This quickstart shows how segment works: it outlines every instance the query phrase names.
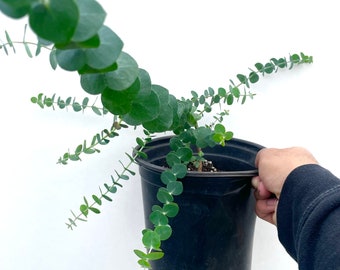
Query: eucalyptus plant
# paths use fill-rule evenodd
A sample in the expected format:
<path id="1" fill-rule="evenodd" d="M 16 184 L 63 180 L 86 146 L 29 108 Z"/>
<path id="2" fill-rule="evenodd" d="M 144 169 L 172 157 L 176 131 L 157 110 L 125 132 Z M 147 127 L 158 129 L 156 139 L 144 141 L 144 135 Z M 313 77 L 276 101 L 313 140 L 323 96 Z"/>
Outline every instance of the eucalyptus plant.
<path id="1" fill-rule="evenodd" d="M 139 67 L 135 59 L 123 50 L 123 42 L 117 34 L 105 24 L 106 12 L 96 0 L 0 0 L 0 8 L 3 13 L 12 18 L 28 17 L 29 26 L 37 36 L 37 42 L 25 41 L 26 26 L 23 41 L 13 41 L 9 33 L 5 32 L 5 41 L 0 41 L 0 47 L 7 55 L 19 43 L 23 44 L 29 57 L 33 56 L 31 45 L 36 46 L 34 55 L 39 55 L 42 48 L 50 51 L 50 64 L 53 69 L 59 67 L 65 70 L 78 73 L 82 89 L 88 94 L 100 97 L 100 105 L 86 97 L 79 101 L 71 97 L 63 98 L 56 95 L 48 96 L 41 93 L 31 98 L 32 102 L 43 108 L 63 109 L 68 108 L 76 112 L 91 110 L 98 115 L 109 115 L 113 117 L 112 126 L 99 132 L 75 147 L 73 151 L 66 151 L 56 162 L 65 165 L 70 161 L 79 161 L 83 155 L 101 152 L 98 145 L 106 145 L 119 135 L 120 129 L 139 126 L 143 128 L 145 136 L 136 138 L 136 152 L 126 154 L 128 162 L 120 161 L 121 165 L 97 193 L 89 197 L 84 197 L 78 212 L 71 211 L 71 216 L 65 224 L 71 229 L 77 226 L 79 221 L 86 221 L 90 213 L 100 214 L 100 206 L 105 201 L 112 201 L 112 196 L 134 172 L 132 165 L 136 163 L 136 159 L 145 157 L 143 150 L 157 133 L 171 131 L 174 135 L 170 142 L 171 150 L 166 157 L 168 168 L 163 171 L 160 179 L 164 185 L 156 194 L 160 204 L 153 207 L 149 218 L 154 227 L 143 230 L 142 241 L 146 251 L 135 250 L 140 265 L 145 268 L 151 268 L 149 261 L 163 258 L 161 243 L 171 237 L 172 230 L 168 220 L 175 217 L 180 210 L 174 198 L 183 192 L 182 178 L 187 174 L 187 164 L 192 163 L 200 170 L 204 155 L 204 148 L 208 146 L 223 145 L 233 137 L 233 133 L 227 130 L 223 124 L 224 119 L 228 114 L 228 107 L 235 102 L 244 103 L 248 98 L 252 99 L 255 94 L 250 91 L 251 85 L 256 83 L 265 75 L 274 73 L 281 69 L 291 69 L 296 65 L 313 62 L 313 58 L 302 53 L 289 55 L 289 57 L 273 58 L 264 63 L 257 62 L 246 74 L 237 74 L 235 80 L 230 80 L 228 85 L 214 89 L 210 87 L 200 93 L 192 91 L 190 96 L 177 98 L 163 86 L 153 84 L 147 71 Z M 212 123 L 203 125 L 199 121 L 209 113 L 213 113 Z M 191 149 L 193 145 L 197 148 L 195 152 Z"/>

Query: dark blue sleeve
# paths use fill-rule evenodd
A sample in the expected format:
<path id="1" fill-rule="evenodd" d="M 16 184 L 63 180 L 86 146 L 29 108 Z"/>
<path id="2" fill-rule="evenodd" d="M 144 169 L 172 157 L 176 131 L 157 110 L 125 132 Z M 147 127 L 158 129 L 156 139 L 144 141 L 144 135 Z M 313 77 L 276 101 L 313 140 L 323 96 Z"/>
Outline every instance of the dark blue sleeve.
<path id="1" fill-rule="evenodd" d="M 289 253 L 298 263 L 300 270 L 340 270 L 340 180 L 327 170 L 320 166 L 310 164 L 296 168 L 287 178 L 280 195 L 277 213 L 278 233 L 280 241 Z"/>

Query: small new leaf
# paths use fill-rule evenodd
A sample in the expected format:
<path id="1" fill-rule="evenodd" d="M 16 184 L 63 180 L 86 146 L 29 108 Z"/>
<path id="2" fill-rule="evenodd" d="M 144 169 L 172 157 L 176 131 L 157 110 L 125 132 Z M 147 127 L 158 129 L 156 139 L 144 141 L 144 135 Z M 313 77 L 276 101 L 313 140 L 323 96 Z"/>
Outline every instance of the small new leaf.
<path id="1" fill-rule="evenodd" d="M 147 254 L 147 259 L 152 260 L 158 260 L 164 257 L 164 253 L 162 252 L 149 252 L 151 253 Z"/>
<path id="2" fill-rule="evenodd" d="M 238 87 L 233 87 L 232 89 L 231 87 L 231 92 L 234 97 L 239 98 L 240 96 L 240 91 Z"/>
<path id="3" fill-rule="evenodd" d="M 27 54 L 31 59 L 33 56 L 29 47 L 27 43 L 25 41 L 24 44 L 25 50 Z"/>
<path id="4" fill-rule="evenodd" d="M 86 217 L 88 216 L 88 211 L 89 213 L 88 206 L 83 204 L 83 205 L 80 206 L 80 210 L 82 214 Z"/>
<path id="5" fill-rule="evenodd" d="M 134 250 L 134 252 L 138 257 L 142 259 L 146 259 L 147 258 L 147 254 L 144 252 L 140 250 Z"/>
<path id="6" fill-rule="evenodd" d="M 145 145 L 145 143 L 141 138 L 137 137 L 136 140 L 137 144 L 141 147 L 144 147 Z"/>
<path id="7" fill-rule="evenodd" d="M 253 71 L 251 73 L 250 71 L 249 77 L 249 81 L 254 84 L 255 83 L 259 81 L 259 77 L 257 73 Z"/>
<path id="8" fill-rule="evenodd" d="M 106 200 L 110 202 L 112 202 L 112 199 L 108 196 L 104 194 L 102 194 L 102 197 Z"/>
<path id="9" fill-rule="evenodd" d="M 93 200 L 99 205 L 103 204 L 102 203 L 101 199 L 96 196 L 97 195 L 92 195 Z"/>
<path id="10" fill-rule="evenodd" d="M 151 266 L 149 262 L 145 259 L 140 259 L 139 261 L 138 259 L 138 264 L 142 267 L 144 268 L 151 269 Z"/>
<path id="11" fill-rule="evenodd" d="M 98 107 L 94 106 L 91 106 L 92 109 L 94 113 L 100 116 L 102 115 L 102 114 Z"/>
<path id="12" fill-rule="evenodd" d="M 100 212 L 100 210 L 96 208 L 92 207 L 89 207 L 89 211 L 90 210 L 94 213 L 99 214 Z"/>
<path id="13" fill-rule="evenodd" d="M 12 48 L 13 46 L 13 44 L 11 39 L 7 31 L 5 31 L 6 39 L 8 43 Z"/>

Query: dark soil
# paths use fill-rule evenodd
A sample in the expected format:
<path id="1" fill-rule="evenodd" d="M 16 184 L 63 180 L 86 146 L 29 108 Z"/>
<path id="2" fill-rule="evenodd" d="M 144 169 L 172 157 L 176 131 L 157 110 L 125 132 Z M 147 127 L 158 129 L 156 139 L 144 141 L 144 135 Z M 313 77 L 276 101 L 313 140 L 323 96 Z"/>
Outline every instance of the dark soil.
<path id="1" fill-rule="evenodd" d="M 214 166 L 212 161 L 203 161 L 202 164 L 202 172 L 216 172 L 218 171 Z M 193 163 L 189 163 L 187 167 L 188 169 L 188 171 L 198 171 L 198 169 Z"/>

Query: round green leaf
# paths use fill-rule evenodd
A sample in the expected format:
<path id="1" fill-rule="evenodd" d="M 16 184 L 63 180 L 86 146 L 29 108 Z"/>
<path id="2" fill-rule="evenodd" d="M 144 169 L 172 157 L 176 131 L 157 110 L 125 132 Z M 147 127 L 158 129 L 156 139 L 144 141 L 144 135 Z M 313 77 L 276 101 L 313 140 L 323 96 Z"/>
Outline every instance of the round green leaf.
<path id="1" fill-rule="evenodd" d="M 234 132 L 228 131 L 227 131 L 224 136 L 225 140 L 227 141 L 232 139 L 234 134 L 232 133 Z"/>
<path id="2" fill-rule="evenodd" d="M 143 123 L 143 127 L 150 131 L 151 132 L 164 132 L 170 130 L 170 128 L 172 124 L 173 117 L 172 116 L 173 111 L 169 105 L 167 105 L 163 107 L 161 105 L 161 109 L 162 108 L 159 115 L 154 120 Z"/>
<path id="3" fill-rule="evenodd" d="M 264 72 L 268 74 L 272 73 L 275 69 L 275 66 L 271 63 L 269 62 L 265 64 L 264 68 Z"/>
<path id="4" fill-rule="evenodd" d="M 102 7 L 97 1 L 93 0 L 77 0 L 78 7 L 79 11 L 79 21 L 77 27 L 71 41 L 79 42 L 84 41 L 89 39 L 96 34 L 101 27 L 104 22 L 106 15 L 105 11 Z"/>
<path id="5" fill-rule="evenodd" d="M 86 217 L 88 216 L 89 210 L 87 205 L 83 204 L 80 206 L 80 210 L 82 214 Z"/>
<path id="6" fill-rule="evenodd" d="M 300 59 L 300 56 L 298 54 L 294 54 L 290 56 L 290 60 L 294 63 L 299 63 Z"/>
<path id="7" fill-rule="evenodd" d="M 151 230 L 145 230 L 142 239 L 142 241 L 146 248 L 152 249 L 156 249 L 157 250 L 160 248 L 161 242 L 159 234 Z"/>
<path id="8" fill-rule="evenodd" d="M 95 69 L 103 69 L 110 66 L 116 62 L 121 53 L 123 47 L 123 43 L 121 39 L 109 28 L 103 25 L 98 32 L 100 40 L 100 46 L 97 48 L 88 49 L 85 51 L 88 65 L 89 66 Z M 116 90 L 126 89 L 126 84 L 125 88 L 121 88 L 109 87 Z M 137 74 L 132 81 L 136 80 Z M 131 86 L 131 80 L 130 83 Z"/>
<path id="9" fill-rule="evenodd" d="M 159 112 L 160 108 L 159 99 L 155 92 L 151 91 L 151 80 L 149 75 L 144 69 L 139 69 L 139 74 L 138 78 L 140 82 L 140 90 L 135 99 L 133 100 L 130 112 L 122 117 L 127 124 L 136 126 L 148 121 L 155 119 Z"/>
<path id="10" fill-rule="evenodd" d="M 179 157 L 181 161 L 182 161 L 187 162 L 185 161 L 190 161 L 191 157 L 192 157 L 193 153 L 191 149 L 187 147 L 183 147 L 176 150 L 176 152 L 177 157 Z"/>
<path id="11" fill-rule="evenodd" d="M 160 187 L 157 193 L 157 199 L 162 203 L 168 203 L 173 201 L 174 200 L 172 195 L 171 195 L 167 189 L 162 187 L 161 189 Z"/>
<path id="12" fill-rule="evenodd" d="M 203 127 L 203 126 L 193 130 L 193 133 L 196 139 L 196 145 L 201 148 L 203 148 L 209 146 L 213 142 L 211 137 L 213 136 L 212 131 L 207 127 Z"/>
<path id="13" fill-rule="evenodd" d="M 255 66 L 259 72 L 263 72 L 264 65 L 261 63 L 256 63 Z"/>
<path id="14" fill-rule="evenodd" d="M 139 137 L 137 137 L 136 140 L 137 144 L 141 147 L 144 147 L 145 145 L 145 144 L 144 140 Z"/>
<path id="15" fill-rule="evenodd" d="M 83 50 L 77 49 L 69 49 L 65 50 L 57 49 L 56 52 L 56 58 L 59 66 L 64 69 L 68 71 L 75 71 L 81 69 L 86 63 L 86 56 Z"/>
<path id="16" fill-rule="evenodd" d="M 163 241 L 169 239 L 172 233 L 172 228 L 168 225 L 159 225 L 161 226 L 157 226 L 155 227 L 155 231 L 158 235 L 159 234 L 161 240 Z"/>
<path id="17" fill-rule="evenodd" d="M 217 133 L 212 136 L 214 137 L 212 137 L 215 142 L 219 144 L 223 144 L 224 142 L 224 135 L 219 133 Z"/>
<path id="18" fill-rule="evenodd" d="M 79 16 L 78 7 L 74 1 L 66 0 L 50 0 L 48 1 L 40 1 L 34 4 L 30 12 L 29 17 L 29 22 L 31 27 L 36 34 L 41 37 L 45 39 L 53 42 L 57 44 L 63 44 L 68 43 L 71 39 L 75 31 L 78 22 Z"/>
<path id="19" fill-rule="evenodd" d="M 221 99 L 222 98 L 218 95 L 215 95 L 213 98 L 213 102 L 215 103 L 219 103 Z"/>
<path id="20" fill-rule="evenodd" d="M 0 3 L 0 10 L 5 14 L 10 17 L 15 18 L 20 18 L 26 15 L 29 11 L 31 7 L 31 3 L 35 1 L 33 0 L 1 0 Z"/>
<path id="21" fill-rule="evenodd" d="M 80 82 L 82 87 L 87 93 L 95 95 L 98 94 L 102 93 L 103 91 L 106 87 L 105 75 L 100 73 L 96 74 L 85 74 L 81 75 L 81 79 Z"/>
<path id="22" fill-rule="evenodd" d="M 163 211 L 161 206 L 157 205 L 153 205 L 152 207 L 152 211 Z"/>
<path id="23" fill-rule="evenodd" d="M 53 100 L 50 98 L 46 98 L 44 102 L 47 107 L 51 107 L 53 104 Z"/>
<path id="24" fill-rule="evenodd" d="M 150 222 L 156 226 L 163 225 L 164 225 L 168 224 L 168 220 L 167 216 L 160 211 L 155 211 L 151 213 L 149 217 Z"/>
<path id="25" fill-rule="evenodd" d="M 249 76 L 249 80 L 251 83 L 255 83 L 259 81 L 259 76 L 256 72 L 252 71 L 253 72 L 250 72 Z"/>
<path id="26" fill-rule="evenodd" d="M 173 110 L 170 104 L 170 97 L 169 93 L 167 89 L 161 86 L 157 85 L 152 85 L 152 91 L 156 93 L 159 99 L 160 103 L 160 108 L 159 113 L 155 119 L 151 121 L 145 122 L 143 124 L 144 127 L 148 130 L 152 132 L 162 132 L 168 130 L 171 126 L 173 122 Z"/>
<path id="27" fill-rule="evenodd" d="M 172 195 L 180 195 L 183 191 L 183 186 L 182 182 L 177 181 L 173 181 L 168 183 L 167 188 L 168 192 Z"/>
<path id="28" fill-rule="evenodd" d="M 142 69 L 139 69 L 139 72 L 138 77 L 140 81 L 141 87 L 141 92 L 147 94 L 147 93 L 151 93 L 151 79 L 149 74 L 146 70 Z"/>
<path id="29" fill-rule="evenodd" d="M 171 169 L 171 170 L 175 175 L 177 178 L 181 178 L 185 177 L 185 176 L 187 172 L 187 166 L 183 164 L 175 164 Z"/>
<path id="30" fill-rule="evenodd" d="M 246 84 L 247 80 L 247 77 L 245 75 L 241 74 L 237 74 L 237 77 L 242 84 Z"/>
<path id="31" fill-rule="evenodd" d="M 170 202 L 170 203 L 165 204 L 163 208 L 163 212 L 169 217 L 174 217 L 178 214 L 179 210 L 179 206 L 175 203 L 174 202 Z"/>
<path id="32" fill-rule="evenodd" d="M 175 165 L 176 164 L 181 163 L 181 160 L 179 156 L 174 152 L 171 152 L 166 155 L 166 160 L 167 164 L 171 167 Z"/>
<path id="33" fill-rule="evenodd" d="M 214 130 L 215 133 L 224 134 L 226 132 L 225 128 L 221 123 L 220 125 L 219 123 L 215 125 Z"/>
<path id="34" fill-rule="evenodd" d="M 197 92 L 192 90 L 191 93 L 192 97 L 195 99 L 199 98 L 198 97 L 198 93 Z"/>
<path id="35" fill-rule="evenodd" d="M 159 107 L 159 101 L 157 95 L 153 92 L 149 93 L 151 94 L 143 95 L 139 95 L 134 99 L 132 103 L 131 110 L 127 115 L 123 116 L 123 119 L 127 124 L 136 126 L 141 124 L 144 122 L 150 121 L 154 119 L 158 114 L 160 108 Z"/>
<path id="36" fill-rule="evenodd" d="M 129 55 L 123 52 L 122 52 L 117 60 L 117 68 L 115 71 L 109 72 L 105 74 L 107 82 L 108 87 L 110 88 L 118 91 L 123 90 L 127 88 L 135 81 L 139 74 L 139 71 L 137 62 Z M 108 49 L 112 50 L 112 48 Z"/>
<path id="37" fill-rule="evenodd" d="M 278 61 L 277 65 L 281 68 L 283 68 L 287 67 L 287 62 L 285 58 L 280 58 Z"/>
<path id="38" fill-rule="evenodd" d="M 180 148 L 184 146 L 183 142 L 177 137 L 172 137 L 170 140 L 169 144 L 171 149 L 175 151 Z"/>
<path id="39" fill-rule="evenodd" d="M 234 96 L 231 94 L 230 93 L 227 97 L 227 105 L 232 105 L 234 100 Z"/>
<path id="40" fill-rule="evenodd" d="M 174 175 L 171 170 L 165 170 L 167 171 L 163 171 L 161 175 L 161 179 L 164 184 L 167 184 L 172 181 L 176 181 L 177 177 L 176 179 L 175 173 Z"/>
<path id="41" fill-rule="evenodd" d="M 218 94 L 222 97 L 226 97 L 226 93 L 227 93 L 225 89 L 225 88 L 220 87 L 219 89 L 218 87 Z"/>
<path id="42" fill-rule="evenodd" d="M 118 91 L 112 90 L 108 88 L 104 89 L 101 96 L 102 103 L 106 109 L 115 115 L 123 115 L 131 111 L 131 107 L 132 101 L 135 97 L 137 94 L 139 90 L 139 80 L 137 79 L 129 88 L 123 91 Z"/>
<path id="43" fill-rule="evenodd" d="M 232 95 L 236 97 L 237 98 L 241 97 L 240 96 L 240 91 L 238 87 L 235 87 L 231 88 L 231 91 Z"/>

